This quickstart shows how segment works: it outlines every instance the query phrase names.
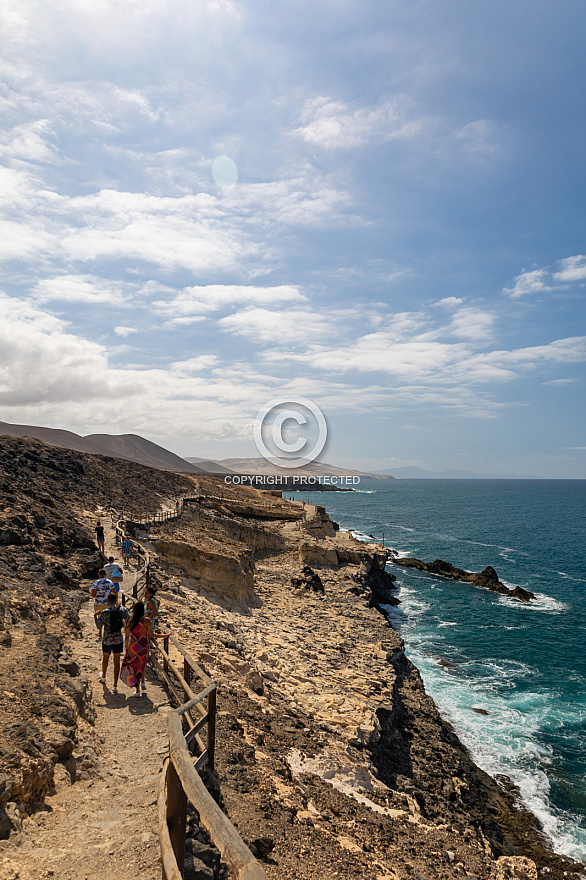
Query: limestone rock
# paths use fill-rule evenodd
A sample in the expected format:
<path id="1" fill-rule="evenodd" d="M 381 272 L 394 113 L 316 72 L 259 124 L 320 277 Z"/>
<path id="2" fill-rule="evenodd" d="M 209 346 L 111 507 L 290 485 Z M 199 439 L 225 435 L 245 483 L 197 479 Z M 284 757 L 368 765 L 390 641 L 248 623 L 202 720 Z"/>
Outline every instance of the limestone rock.
<path id="1" fill-rule="evenodd" d="M 184 571 L 187 577 L 194 580 L 196 584 L 205 590 L 215 592 L 232 600 L 250 602 L 254 601 L 254 564 L 251 552 L 247 550 L 238 551 L 233 548 L 216 548 L 210 543 L 204 549 L 185 542 L 161 538 L 156 545 L 157 552 L 168 561 L 180 566 Z"/>
<path id="2" fill-rule="evenodd" d="M 321 568 L 337 568 L 339 564 L 338 556 L 335 549 L 313 543 L 306 542 L 302 542 L 299 547 L 299 560 L 306 566 Z"/>
<path id="3" fill-rule="evenodd" d="M 535 863 L 532 859 L 521 856 L 502 856 L 497 860 L 496 867 L 496 880 L 537 880 L 537 868 Z"/>
<path id="4" fill-rule="evenodd" d="M 18 863 L 11 859 L 7 858 L 0 858 L 0 880 L 32 880 L 30 873 Z"/>

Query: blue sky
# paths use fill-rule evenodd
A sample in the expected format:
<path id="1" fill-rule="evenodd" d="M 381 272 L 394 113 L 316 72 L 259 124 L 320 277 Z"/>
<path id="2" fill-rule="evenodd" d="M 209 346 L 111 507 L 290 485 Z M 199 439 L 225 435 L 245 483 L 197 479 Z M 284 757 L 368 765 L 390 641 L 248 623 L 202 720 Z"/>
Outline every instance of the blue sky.
<path id="1" fill-rule="evenodd" d="M 281 5 L 257 0 L 115 0 L 1 0 L 2 129 L 0 145 L 0 420 L 91 432 L 139 433 L 182 454 L 218 458 L 256 454 L 252 434 L 256 412 L 274 396 L 303 395 L 322 407 L 330 429 L 324 460 L 368 470 L 405 466 L 585 478 L 584 386 L 586 357 L 585 116 L 586 54 L 583 50 L 586 9 L 581 0 L 535 2 L 298 0 Z"/>

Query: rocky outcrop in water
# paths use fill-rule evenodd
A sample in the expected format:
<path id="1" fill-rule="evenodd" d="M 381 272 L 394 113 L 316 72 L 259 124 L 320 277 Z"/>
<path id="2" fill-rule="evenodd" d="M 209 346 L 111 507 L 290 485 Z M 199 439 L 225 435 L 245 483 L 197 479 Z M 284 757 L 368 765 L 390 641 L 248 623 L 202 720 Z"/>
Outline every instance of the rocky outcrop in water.
<path id="1" fill-rule="evenodd" d="M 394 557 L 392 560 L 394 564 L 404 567 L 411 568 L 459 581 L 472 584 L 489 590 L 527 603 L 536 597 L 533 593 L 520 587 L 510 588 L 501 583 L 493 566 L 488 566 L 480 573 L 468 572 L 458 568 L 443 560 L 437 559 L 431 563 L 425 563 L 415 558 L 403 557 Z"/>

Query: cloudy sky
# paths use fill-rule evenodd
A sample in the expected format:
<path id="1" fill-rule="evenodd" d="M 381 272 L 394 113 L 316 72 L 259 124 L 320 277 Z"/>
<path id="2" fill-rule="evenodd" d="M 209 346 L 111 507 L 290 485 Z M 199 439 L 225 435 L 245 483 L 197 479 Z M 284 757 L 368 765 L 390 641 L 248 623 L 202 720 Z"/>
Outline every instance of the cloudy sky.
<path id="1" fill-rule="evenodd" d="M 406 466 L 586 478 L 584 383 L 586 375 L 586 158 L 586 56 L 583 45 L 586 8 L 580 0 L 290 0 L 284 4 L 255 0 L 0 0 L 2 133 L 0 143 L 0 420 L 87 432 L 139 433 L 185 456 L 254 455 L 253 424 L 257 411 L 274 396 L 304 395 L 324 410 L 330 431 L 323 460 L 368 470 Z"/>

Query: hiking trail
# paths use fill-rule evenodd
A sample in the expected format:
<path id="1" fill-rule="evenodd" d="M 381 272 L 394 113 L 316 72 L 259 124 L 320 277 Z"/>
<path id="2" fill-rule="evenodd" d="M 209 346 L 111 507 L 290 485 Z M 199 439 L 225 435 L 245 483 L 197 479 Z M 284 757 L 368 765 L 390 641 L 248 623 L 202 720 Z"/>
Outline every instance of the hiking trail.
<path id="1" fill-rule="evenodd" d="M 166 715 L 170 708 L 167 694 L 147 664 L 146 674 L 147 692 L 140 698 L 132 697 L 133 690 L 118 682 L 119 694 L 113 694 L 113 659 L 109 663 L 106 685 L 98 681 L 102 655 L 91 600 L 80 611 L 84 637 L 69 643 L 72 658 L 79 664 L 80 674 L 89 677 L 97 717 L 95 724 L 96 756 L 89 755 L 96 767 L 89 778 L 72 783 L 63 765 L 58 765 L 55 782 L 56 794 L 46 797 L 45 808 L 24 820 L 19 840 L 4 848 L 0 857 L 0 880 L 40 880 L 46 878 L 65 880 L 160 880 L 161 870 L 156 808 L 157 786 L 164 756 L 168 753 Z M 110 523 L 105 519 L 106 555 L 121 558 Z M 130 578 L 125 568 L 125 581 Z"/>

